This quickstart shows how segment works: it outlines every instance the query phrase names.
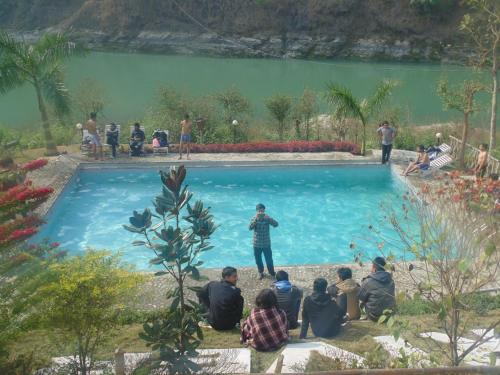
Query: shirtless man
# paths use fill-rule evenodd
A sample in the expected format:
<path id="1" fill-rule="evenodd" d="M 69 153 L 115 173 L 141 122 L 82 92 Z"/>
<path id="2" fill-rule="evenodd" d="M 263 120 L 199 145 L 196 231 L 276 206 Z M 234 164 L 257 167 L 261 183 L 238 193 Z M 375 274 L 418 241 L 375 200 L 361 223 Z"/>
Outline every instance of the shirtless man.
<path id="1" fill-rule="evenodd" d="M 474 172 L 476 176 L 476 178 L 483 178 L 486 172 L 488 159 L 488 153 L 487 148 L 489 147 L 485 144 L 481 144 L 479 147 L 480 152 L 479 152 L 476 164 L 474 167 Z"/>
<path id="2" fill-rule="evenodd" d="M 99 154 L 100 160 L 103 160 L 103 153 L 101 141 L 97 131 L 96 114 L 97 113 L 94 112 L 90 113 L 90 118 L 87 122 L 84 127 L 88 132 L 92 139 L 92 149 L 95 160 L 97 160 L 98 159 L 97 154 L 97 149 L 99 149 Z"/>
<path id="3" fill-rule="evenodd" d="M 191 121 L 188 114 L 186 114 L 184 120 L 181 121 L 181 135 L 179 147 L 179 159 L 182 159 L 182 150 L 184 142 L 186 144 L 187 152 L 187 159 L 189 160 L 190 151 L 191 135 L 192 122 Z"/>

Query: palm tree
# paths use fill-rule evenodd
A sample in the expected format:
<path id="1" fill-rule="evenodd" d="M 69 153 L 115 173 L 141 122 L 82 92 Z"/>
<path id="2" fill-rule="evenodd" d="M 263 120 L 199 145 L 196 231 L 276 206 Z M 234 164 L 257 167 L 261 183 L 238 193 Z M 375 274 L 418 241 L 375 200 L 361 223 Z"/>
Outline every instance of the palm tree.
<path id="1" fill-rule="evenodd" d="M 33 85 L 35 90 L 41 117 L 47 155 L 54 155 L 58 153 L 57 148 L 51 134 L 46 102 L 52 105 L 58 117 L 69 112 L 70 106 L 68 92 L 64 84 L 64 77 L 61 67 L 62 61 L 76 55 L 81 55 L 85 53 L 84 49 L 69 41 L 64 34 L 45 34 L 35 44 L 30 44 L 24 41 L 18 41 L 5 32 L 0 32 L 0 95 L 5 93 L 28 82 Z"/>
<path id="2" fill-rule="evenodd" d="M 362 142 L 362 155 L 364 156 L 366 152 L 366 126 L 371 117 L 379 111 L 392 93 L 393 88 L 397 86 L 399 82 L 393 81 L 382 81 L 376 88 L 375 93 L 369 98 L 356 98 L 348 88 L 339 84 L 332 83 L 328 84 L 328 90 L 326 94 L 326 98 L 330 104 L 334 107 L 336 116 L 340 116 L 344 118 L 348 117 L 352 117 L 361 121 L 363 129 Z"/>

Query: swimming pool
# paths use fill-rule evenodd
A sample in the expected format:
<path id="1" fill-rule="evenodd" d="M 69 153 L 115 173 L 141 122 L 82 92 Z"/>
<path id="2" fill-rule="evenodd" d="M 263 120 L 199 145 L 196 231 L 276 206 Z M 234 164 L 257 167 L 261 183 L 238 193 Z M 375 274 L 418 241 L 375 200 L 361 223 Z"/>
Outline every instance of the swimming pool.
<path id="1" fill-rule="evenodd" d="M 189 167 L 186 181 L 194 194 L 193 201 L 200 199 L 211 208 L 218 227 L 210 242 L 216 247 L 202 256 L 206 267 L 241 266 L 254 266 L 252 242 L 252 234 L 248 229 L 249 221 L 255 213 L 255 205 L 260 202 L 266 205 L 268 214 L 279 222 L 279 226 L 271 231 L 273 253 L 275 265 L 290 265 L 336 263 L 351 263 L 354 257 L 348 246 L 352 241 L 367 232 L 368 225 L 380 219 L 383 215 L 379 207 L 381 202 L 393 202 L 396 207 L 405 187 L 387 166 L 308 166 L 260 167 Z M 56 241 L 71 254 L 81 253 L 88 247 L 122 252 L 125 261 L 135 265 L 137 269 L 150 269 L 148 262 L 153 256 L 151 250 L 130 245 L 133 240 L 142 238 L 123 229 L 122 224 L 127 224 L 133 210 L 142 211 L 146 207 L 152 208 L 152 199 L 160 192 L 161 184 L 157 168 L 121 169 L 80 170 L 73 180 L 62 192 L 46 219 L 48 223 L 43 226 L 36 239 L 47 238 L 51 241 Z M 367 248 L 375 255 L 378 249 Z"/>

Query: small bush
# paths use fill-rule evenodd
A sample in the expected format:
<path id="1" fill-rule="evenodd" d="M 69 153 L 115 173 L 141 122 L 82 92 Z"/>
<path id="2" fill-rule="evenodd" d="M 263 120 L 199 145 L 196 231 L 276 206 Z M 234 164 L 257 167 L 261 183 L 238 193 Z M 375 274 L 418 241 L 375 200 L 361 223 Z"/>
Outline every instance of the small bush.
<path id="1" fill-rule="evenodd" d="M 469 308 L 479 315 L 483 315 L 492 310 L 500 309 L 500 294 L 492 295 L 485 293 L 477 293 L 464 297 L 465 304 L 469 306 Z"/>
<path id="2" fill-rule="evenodd" d="M 430 314 L 434 312 L 431 304 L 417 295 L 416 294 L 413 298 L 409 299 L 405 299 L 401 301 L 398 301 L 397 306 L 397 313 L 401 315 L 419 315 Z"/>

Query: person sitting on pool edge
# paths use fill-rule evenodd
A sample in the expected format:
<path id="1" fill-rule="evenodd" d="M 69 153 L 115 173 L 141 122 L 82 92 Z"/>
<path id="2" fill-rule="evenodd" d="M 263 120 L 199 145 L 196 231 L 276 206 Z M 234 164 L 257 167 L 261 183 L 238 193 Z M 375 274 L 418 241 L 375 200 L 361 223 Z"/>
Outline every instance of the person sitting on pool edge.
<path id="1" fill-rule="evenodd" d="M 257 295 L 255 303 L 256 307 L 251 312 L 249 316 L 243 324 L 241 331 L 241 343 L 245 345 L 250 345 L 255 349 L 261 351 L 273 351 L 278 349 L 288 341 L 288 324 L 286 314 L 278 305 L 278 301 L 274 292 L 270 289 L 264 289 Z"/>
<path id="2" fill-rule="evenodd" d="M 383 257 L 376 257 L 372 263 L 372 273 L 363 279 L 361 287 L 359 291 L 358 297 L 361 304 L 361 308 L 364 308 L 368 318 L 373 321 L 377 322 L 379 318 L 384 312 L 384 310 L 392 310 L 395 306 L 395 284 L 390 273 L 385 270 L 386 262 Z"/>
<path id="3" fill-rule="evenodd" d="M 418 170 L 425 170 L 429 169 L 430 165 L 430 161 L 429 156 L 425 151 L 425 149 L 423 145 L 419 145 L 417 149 L 418 155 L 417 159 L 415 162 L 411 162 L 407 168 L 403 173 L 402 175 L 404 176 L 408 176 L 408 174 L 414 172 Z"/>
<path id="4" fill-rule="evenodd" d="M 220 282 L 214 281 L 207 283 L 197 294 L 199 301 L 208 311 L 208 322 L 215 330 L 232 330 L 240 321 L 242 316 L 244 300 L 241 294 L 241 290 L 236 287 L 238 277 L 236 268 L 232 267 L 225 267 L 222 271 L 222 279 Z"/>
<path id="5" fill-rule="evenodd" d="M 313 284 L 313 293 L 304 299 L 302 314 L 302 325 L 300 335 L 301 339 L 306 338 L 309 326 L 311 323 L 312 332 L 316 337 L 329 338 L 333 337 L 338 334 L 343 323 L 346 311 L 339 306 L 336 301 L 332 299 L 330 295 L 326 293 L 328 282 L 323 278 L 316 278 Z M 340 305 L 344 305 L 342 302 Z"/>
<path id="6" fill-rule="evenodd" d="M 276 273 L 276 282 L 273 283 L 272 288 L 277 298 L 279 308 L 285 311 L 287 317 L 289 329 L 294 329 L 298 327 L 298 316 L 303 293 L 297 286 L 291 284 L 289 280 L 289 276 L 287 272 L 281 270 Z"/>
<path id="7" fill-rule="evenodd" d="M 339 301 L 339 303 L 345 303 L 345 305 L 340 307 L 344 310 L 346 310 L 350 320 L 358 320 L 361 314 L 359 306 L 358 294 L 360 289 L 360 285 L 352 279 L 352 270 L 346 267 L 342 267 L 337 270 L 338 282 L 328 287 L 328 293 Z M 339 298 L 341 294 L 345 294 L 346 298 Z"/>

